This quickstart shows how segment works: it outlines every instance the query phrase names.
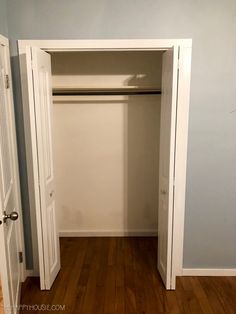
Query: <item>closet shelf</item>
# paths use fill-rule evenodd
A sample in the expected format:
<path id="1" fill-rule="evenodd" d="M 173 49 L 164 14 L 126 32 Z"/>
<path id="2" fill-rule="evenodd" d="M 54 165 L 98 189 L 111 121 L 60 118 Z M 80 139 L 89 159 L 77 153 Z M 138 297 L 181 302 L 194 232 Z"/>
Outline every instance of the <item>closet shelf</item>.
<path id="1" fill-rule="evenodd" d="M 161 94 L 161 90 L 156 88 L 145 88 L 133 87 L 111 88 L 68 88 L 62 87 L 64 88 L 53 88 L 53 96 L 82 96 L 86 96 L 95 95 L 93 96 L 102 95 L 153 95 Z"/>

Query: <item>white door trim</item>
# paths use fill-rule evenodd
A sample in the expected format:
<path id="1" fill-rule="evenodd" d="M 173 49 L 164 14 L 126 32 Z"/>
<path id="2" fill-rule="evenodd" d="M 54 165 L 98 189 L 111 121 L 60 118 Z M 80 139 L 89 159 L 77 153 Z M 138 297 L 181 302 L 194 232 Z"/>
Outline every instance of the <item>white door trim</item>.
<path id="1" fill-rule="evenodd" d="M 185 199 L 186 177 L 188 127 L 189 100 L 190 88 L 191 62 L 192 39 L 146 39 L 128 40 L 123 40 L 18 40 L 20 60 L 24 114 L 25 124 L 29 129 L 27 141 L 29 145 L 27 145 L 27 158 L 33 167 L 33 173 L 29 173 L 29 185 L 32 189 L 30 202 L 33 209 L 39 206 L 38 176 L 37 171 L 38 167 L 37 162 L 37 150 L 35 138 L 35 118 L 33 92 L 33 85 L 32 74 L 26 76 L 26 70 L 31 68 L 31 60 L 26 59 L 26 50 L 33 46 L 47 51 L 125 51 L 129 50 L 134 51 L 161 50 L 165 50 L 174 46 L 178 46 L 179 50 L 179 73 L 177 102 L 178 110 L 177 114 L 176 135 L 175 170 L 174 216 L 173 237 L 173 249 L 172 272 L 173 277 L 182 275 L 183 261 L 184 216 L 185 212 Z M 35 198 L 31 198 L 34 193 Z M 173 284 L 172 288 L 175 288 Z"/>
<path id="2" fill-rule="evenodd" d="M 184 47 L 192 47 L 192 39 L 126 39 L 118 40 L 114 39 L 96 40 L 89 40 L 85 39 L 83 40 L 18 40 L 19 51 L 23 53 L 26 46 L 32 46 L 37 47 L 46 51 L 118 51 L 126 51 L 130 50 L 132 51 L 139 50 L 137 51 L 154 50 L 166 50 L 176 45 Z"/>

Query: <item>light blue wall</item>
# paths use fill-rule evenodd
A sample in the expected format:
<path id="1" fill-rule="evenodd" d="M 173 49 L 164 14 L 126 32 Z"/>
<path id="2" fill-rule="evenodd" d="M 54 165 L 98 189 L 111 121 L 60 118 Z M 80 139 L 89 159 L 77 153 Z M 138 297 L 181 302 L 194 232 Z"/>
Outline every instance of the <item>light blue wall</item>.
<path id="1" fill-rule="evenodd" d="M 4 36 L 7 36 L 8 32 L 7 25 L 7 13 L 6 4 L 6 0 L 0 0 L 0 34 Z"/>
<path id="2" fill-rule="evenodd" d="M 9 35 L 12 41 L 12 53 L 16 53 L 15 39 L 51 39 L 114 38 L 193 38 L 193 50 L 189 137 L 187 183 L 186 216 L 185 226 L 184 267 L 208 267 L 213 268 L 236 267 L 236 136 L 236 90 L 235 86 L 236 78 L 236 0 L 178 0 L 174 1 L 146 0 L 47 0 L 8 0 Z M 16 87 L 19 90 L 17 74 L 15 74 L 17 82 Z"/>

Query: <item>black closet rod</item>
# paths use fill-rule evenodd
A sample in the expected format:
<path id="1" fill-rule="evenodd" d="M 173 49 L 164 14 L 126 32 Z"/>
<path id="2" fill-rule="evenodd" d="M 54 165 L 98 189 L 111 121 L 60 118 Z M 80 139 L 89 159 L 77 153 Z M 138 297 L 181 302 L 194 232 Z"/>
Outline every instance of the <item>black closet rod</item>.
<path id="1" fill-rule="evenodd" d="M 104 89 L 100 88 L 96 89 L 72 89 L 68 88 L 68 89 L 59 88 L 57 89 L 53 89 L 53 96 L 88 96 L 93 95 L 91 96 L 116 95 L 156 95 L 161 94 L 161 90 L 159 89 L 138 88 L 118 88 Z"/>

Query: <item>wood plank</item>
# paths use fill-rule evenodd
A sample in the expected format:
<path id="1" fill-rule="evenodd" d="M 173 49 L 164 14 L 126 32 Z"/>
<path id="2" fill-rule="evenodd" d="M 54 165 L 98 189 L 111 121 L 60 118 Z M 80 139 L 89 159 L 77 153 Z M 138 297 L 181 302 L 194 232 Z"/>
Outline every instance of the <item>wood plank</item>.
<path id="1" fill-rule="evenodd" d="M 191 314 L 236 313 L 236 277 L 183 277 L 177 278 L 176 291 L 166 291 L 157 270 L 157 260 L 156 256 L 157 242 L 155 238 L 117 238 L 60 238 L 62 267 L 51 291 L 40 291 L 38 278 L 28 278 L 22 288 L 21 304 L 26 305 L 21 310 L 21 314 L 29 313 L 27 306 L 44 304 L 53 305 L 65 305 L 65 310 L 57 311 L 57 313 L 80 314 L 154 314 L 158 313 Z M 33 313 L 43 313 L 39 309 Z"/>

